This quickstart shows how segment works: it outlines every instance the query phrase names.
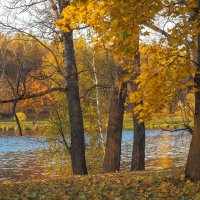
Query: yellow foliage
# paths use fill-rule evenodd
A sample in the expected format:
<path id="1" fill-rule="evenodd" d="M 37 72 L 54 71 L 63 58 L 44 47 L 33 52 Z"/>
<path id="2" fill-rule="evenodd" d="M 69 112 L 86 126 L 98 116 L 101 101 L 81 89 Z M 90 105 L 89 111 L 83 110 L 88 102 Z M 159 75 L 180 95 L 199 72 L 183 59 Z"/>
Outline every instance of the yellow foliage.
<path id="1" fill-rule="evenodd" d="M 132 58 L 134 53 L 138 38 L 138 35 L 141 30 L 142 26 L 139 26 L 147 22 L 153 18 L 158 11 L 162 9 L 162 1 L 158 0 L 154 1 L 152 0 L 148 0 L 148 2 L 145 0 L 140 1 L 134 0 L 123 1 L 119 0 L 103 0 L 99 1 L 89 0 L 83 1 L 75 1 L 70 5 L 65 8 L 62 13 L 62 19 L 58 20 L 56 23 L 64 32 L 68 32 L 69 27 L 72 29 L 76 28 L 74 24 L 86 25 L 93 29 L 96 34 L 99 43 L 108 49 L 112 51 L 115 55 L 120 56 L 125 56 L 130 59 Z M 146 36 L 148 34 L 145 32 Z"/>
<path id="2" fill-rule="evenodd" d="M 20 122 L 21 121 L 25 121 L 26 120 L 26 116 L 25 113 L 21 112 L 17 112 L 16 114 Z"/>
<path id="3" fill-rule="evenodd" d="M 157 112 L 161 113 L 164 109 L 168 108 L 170 103 L 173 102 L 180 93 L 181 90 L 186 90 L 193 85 L 193 81 L 191 78 L 193 75 L 195 70 L 194 66 L 187 62 L 186 58 L 182 58 L 185 52 L 181 52 L 174 48 L 160 46 L 154 43 L 153 45 L 142 45 L 140 49 L 142 58 L 141 59 L 141 72 L 135 81 L 138 85 L 138 90 L 129 95 L 130 101 L 136 103 L 140 103 L 143 99 L 143 105 L 139 105 L 135 108 L 134 112 L 140 113 L 140 117 L 144 119 L 150 119 L 153 114 Z"/>

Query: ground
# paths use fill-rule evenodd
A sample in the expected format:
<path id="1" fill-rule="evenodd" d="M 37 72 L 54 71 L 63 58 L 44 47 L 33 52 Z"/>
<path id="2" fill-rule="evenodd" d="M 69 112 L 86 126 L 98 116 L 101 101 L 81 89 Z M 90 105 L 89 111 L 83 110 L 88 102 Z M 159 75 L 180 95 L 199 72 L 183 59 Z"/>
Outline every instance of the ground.
<path id="1" fill-rule="evenodd" d="M 172 170 L 151 171 L 133 172 L 125 172 L 105 174 L 82 176 L 67 177 L 39 180 L 30 180 L 22 183 L 18 182 L 4 181 L 0 183 L 0 200 L 6 200 L 11 199 L 15 200 L 19 199 L 26 200 L 32 199 L 39 200 L 47 199 L 48 200 L 65 200 L 69 199 L 76 200 L 96 200 L 100 199 L 105 200 L 125 200 L 134 199 L 139 200 L 152 199 L 186 200 L 190 199 L 195 200 L 200 200 L 200 182 L 192 182 L 184 177 L 183 169 L 174 169 Z"/>

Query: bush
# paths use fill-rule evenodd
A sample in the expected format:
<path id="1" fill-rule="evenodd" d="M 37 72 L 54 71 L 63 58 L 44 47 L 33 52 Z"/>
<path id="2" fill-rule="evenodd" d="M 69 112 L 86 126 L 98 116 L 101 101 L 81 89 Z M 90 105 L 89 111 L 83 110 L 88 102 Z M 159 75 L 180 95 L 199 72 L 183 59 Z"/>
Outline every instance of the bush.
<path id="1" fill-rule="evenodd" d="M 18 112 L 16 113 L 19 120 L 19 121 L 23 122 L 21 121 L 26 121 L 26 117 L 25 113 L 21 112 Z M 15 120 L 15 117 L 14 118 Z"/>

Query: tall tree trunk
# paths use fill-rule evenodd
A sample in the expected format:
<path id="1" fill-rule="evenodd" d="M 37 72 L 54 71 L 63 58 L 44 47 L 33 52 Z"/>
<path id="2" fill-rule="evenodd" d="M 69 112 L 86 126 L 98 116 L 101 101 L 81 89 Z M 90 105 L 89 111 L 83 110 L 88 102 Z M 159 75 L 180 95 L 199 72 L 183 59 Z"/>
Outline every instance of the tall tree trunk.
<path id="1" fill-rule="evenodd" d="M 87 171 L 85 155 L 85 149 L 84 130 L 83 119 L 80 101 L 79 88 L 78 75 L 75 57 L 74 47 L 73 34 L 72 30 L 67 33 L 61 31 L 64 53 L 63 51 L 64 62 L 67 74 L 66 77 L 67 88 L 66 93 L 68 104 L 70 124 L 71 144 L 70 153 L 71 151 L 72 169 L 74 175 L 80 175 L 87 174 Z M 59 19 L 62 12 L 64 8 L 70 5 L 70 1 L 60 0 L 59 1 L 49 0 L 49 2 L 56 19 Z"/>
<path id="2" fill-rule="evenodd" d="M 73 174 L 77 174 L 81 175 L 83 174 L 87 174 L 87 168 L 86 166 L 85 151 L 84 130 L 82 112 L 80 102 L 79 89 L 78 76 L 76 63 L 75 58 L 75 56 L 73 38 L 73 32 L 71 31 L 67 33 L 63 33 L 63 37 L 64 41 L 63 40 L 64 52 L 64 60 L 67 74 L 66 79 L 67 85 L 67 89 L 66 93 L 68 102 L 69 116 L 70 121 L 71 141 L 71 154 L 72 164 Z"/>
<path id="3" fill-rule="evenodd" d="M 103 168 L 104 172 L 112 172 L 119 171 L 120 169 L 121 144 L 122 134 L 123 125 L 124 107 L 125 102 L 127 94 L 127 83 L 123 82 L 123 78 L 120 73 L 116 71 L 114 77 L 114 86 L 111 101 L 110 103 L 108 124 L 106 146 L 105 155 Z"/>
<path id="4" fill-rule="evenodd" d="M 196 90 L 195 95 L 195 107 L 194 124 L 194 128 L 192 136 L 192 140 L 191 143 L 185 171 L 187 177 L 193 180 L 200 180 L 200 35 L 198 35 L 197 42 L 197 54 L 196 71 L 194 81 Z M 198 0 L 198 12 L 196 13 L 199 13 L 200 5 L 200 0 Z"/>
<path id="5" fill-rule="evenodd" d="M 134 114 L 133 116 L 134 132 L 134 138 L 132 155 L 131 170 L 144 170 L 145 168 L 145 126 L 143 122 L 139 122 L 139 118 L 138 114 Z M 136 74 L 135 79 L 140 73 L 140 60 L 139 43 L 139 39 L 138 41 L 138 46 L 136 52 L 134 56 L 134 61 L 136 70 Z M 134 84 L 134 87 L 132 87 L 134 91 L 137 91 L 137 84 Z M 143 102 L 139 103 L 142 104 L 142 103 Z M 137 106 L 136 104 L 135 106 Z"/>

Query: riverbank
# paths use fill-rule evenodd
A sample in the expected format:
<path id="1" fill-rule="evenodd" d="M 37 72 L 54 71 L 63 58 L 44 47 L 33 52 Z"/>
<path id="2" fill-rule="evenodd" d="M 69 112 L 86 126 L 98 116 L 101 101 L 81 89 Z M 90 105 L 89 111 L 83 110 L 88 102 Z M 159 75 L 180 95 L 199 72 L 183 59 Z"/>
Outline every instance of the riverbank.
<path id="1" fill-rule="evenodd" d="M 119 200 L 128 199 L 136 199 L 140 200 L 151 199 L 168 199 L 172 200 L 185 199 L 183 200 L 190 199 L 196 200 L 200 199 L 200 182 L 194 183 L 184 177 L 183 169 L 179 169 L 155 171 L 127 172 L 104 174 L 96 175 L 67 177 L 52 179 L 34 180 L 23 182 L 18 182 L 4 181 L 0 183 L 0 199 L 21 199 L 25 200 L 28 199 L 43 200 L 41 199 L 50 200 L 62 200 L 73 199 L 79 200 L 94 199 L 111 200 L 115 199 Z"/>
<path id="2" fill-rule="evenodd" d="M 168 130 L 175 129 L 183 129 L 184 127 L 184 123 L 187 123 L 187 122 L 185 122 L 179 118 L 171 117 L 166 117 L 164 118 L 156 118 L 151 120 L 150 122 L 146 123 L 146 129 L 149 130 L 159 130 L 164 129 Z M 126 130 L 133 130 L 133 123 L 132 119 L 128 118 L 124 120 L 124 125 L 123 129 Z M 192 127 L 193 126 L 193 122 L 188 122 L 188 124 L 189 125 Z"/>
<path id="3" fill-rule="evenodd" d="M 176 129 L 183 128 L 184 123 L 180 118 L 170 117 L 164 117 L 162 118 L 156 118 L 152 120 L 148 123 L 146 125 L 146 129 L 151 130 L 159 130 L 163 128 L 164 129 Z M 48 121 L 46 120 L 33 121 L 29 120 L 30 121 L 23 121 L 21 122 L 22 130 L 35 131 L 36 131 L 41 127 L 48 124 Z M 0 131 L 17 131 L 18 129 L 17 125 L 15 121 L 0 121 Z M 123 129 L 126 130 L 133 130 L 133 122 L 131 118 L 125 118 L 124 121 L 124 125 Z M 103 119 L 103 123 L 106 128 L 107 125 L 107 121 Z M 189 125 L 192 126 L 194 122 L 190 122 Z"/>

